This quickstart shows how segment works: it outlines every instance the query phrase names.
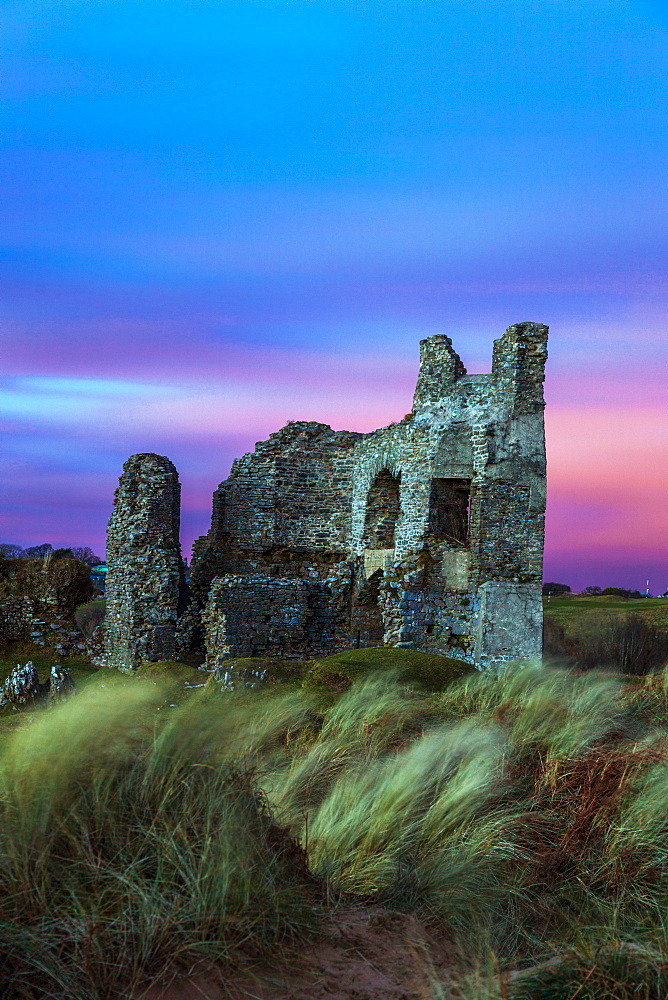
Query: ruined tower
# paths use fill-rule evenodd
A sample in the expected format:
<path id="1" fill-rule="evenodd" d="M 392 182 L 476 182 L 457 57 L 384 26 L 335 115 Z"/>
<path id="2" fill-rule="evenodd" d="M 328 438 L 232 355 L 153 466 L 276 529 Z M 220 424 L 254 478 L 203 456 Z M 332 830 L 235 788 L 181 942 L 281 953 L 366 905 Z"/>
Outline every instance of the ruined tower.
<path id="1" fill-rule="evenodd" d="M 142 662 L 174 658 L 177 619 L 186 606 L 185 588 L 179 542 L 180 506 L 180 487 L 176 469 L 167 458 L 148 453 L 132 456 L 125 464 L 115 496 L 113 512 L 108 527 L 107 550 L 107 598 L 105 622 L 106 664 L 129 671 Z"/>
<path id="2" fill-rule="evenodd" d="M 234 656 L 313 657 L 352 647 L 391 645 L 454 656 L 483 667 L 540 655 L 542 624 L 541 588 L 546 476 L 542 393 L 548 329 L 540 323 L 512 325 L 494 344 L 491 374 L 468 374 L 446 335 L 432 336 L 421 342 L 420 368 L 412 411 L 402 421 L 368 434 L 334 431 L 326 425 L 302 421 L 290 423 L 233 464 L 230 476 L 215 490 L 211 530 L 195 544 L 191 580 L 192 600 L 186 616 L 190 636 L 202 635 L 209 669 Z M 173 623 L 178 566 L 173 564 L 172 590 L 153 586 L 153 600 L 165 603 L 165 617 Z M 119 501 L 112 521 L 114 538 L 124 538 L 128 522 L 123 513 L 125 501 Z M 110 659 L 117 655 L 117 641 L 113 616 L 107 639 Z M 138 503 L 144 480 L 135 479 L 133 503 Z M 130 591 L 134 574 L 128 569 L 123 586 Z M 144 572 L 142 587 L 148 603 L 149 577 Z M 165 458 L 163 475 L 177 476 Z M 146 643 L 157 643 L 147 624 Z M 126 606 L 148 607 L 135 597 Z M 141 612 L 134 621 L 154 621 Z"/>

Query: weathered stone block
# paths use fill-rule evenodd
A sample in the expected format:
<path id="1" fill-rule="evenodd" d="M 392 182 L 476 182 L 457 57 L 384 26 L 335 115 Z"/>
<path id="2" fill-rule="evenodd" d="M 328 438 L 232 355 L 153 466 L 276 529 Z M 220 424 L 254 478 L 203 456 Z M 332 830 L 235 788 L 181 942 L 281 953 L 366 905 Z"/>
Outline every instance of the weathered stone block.
<path id="1" fill-rule="evenodd" d="M 512 660 L 533 658 L 541 656 L 543 614 L 541 585 L 535 584 L 518 584 L 501 581 L 488 581 L 480 586 L 480 614 L 476 635 L 475 656 L 476 662 L 483 666 L 496 666 Z"/>

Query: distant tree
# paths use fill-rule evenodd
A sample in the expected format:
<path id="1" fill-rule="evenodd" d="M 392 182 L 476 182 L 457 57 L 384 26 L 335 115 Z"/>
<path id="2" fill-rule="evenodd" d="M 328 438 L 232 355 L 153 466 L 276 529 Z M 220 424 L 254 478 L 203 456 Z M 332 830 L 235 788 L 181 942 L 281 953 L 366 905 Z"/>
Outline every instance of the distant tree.
<path id="1" fill-rule="evenodd" d="M 90 566 L 98 564 L 101 560 L 89 546 L 80 546 L 71 548 L 72 557 Z"/>
<path id="2" fill-rule="evenodd" d="M 42 559 L 49 553 L 53 552 L 53 547 L 48 542 L 40 545 L 29 547 L 24 550 L 22 554 L 23 558 L 34 559 Z"/>
<path id="3" fill-rule="evenodd" d="M 74 556 L 71 548 L 58 548 L 53 551 L 53 559 L 74 558 Z"/>
<path id="4" fill-rule="evenodd" d="M 606 596 L 616 596 L 625 598 L 629 598 L 633 593 L 639 593 L 637 592 L 633 592 L 627 589 L 613 586 L 614 587 L 607 587 L 603 589 L 602 594 Z"/>
<path id="5" fill-rule="evenodd" d="M 20 546 L 8 543 L 2 543 L 0 546 L 0 554 L 8 558 L 18 558 L 23 554 L 23 550 Z"/>
<path id="6" fill-rule="evenodd" d="M 544 583 L 542 587 L 542 592 L 543 596 L 555 595 L 557 594 L 570 593 L 572 589 L 568 585 L 557 583 Z"/>
<path id="7" fill-rule="evenodd" d="M 603 592 L 599 586 L 589 586 L 584 589 L 582 593 L 587 596 L 602 596 Z"/>

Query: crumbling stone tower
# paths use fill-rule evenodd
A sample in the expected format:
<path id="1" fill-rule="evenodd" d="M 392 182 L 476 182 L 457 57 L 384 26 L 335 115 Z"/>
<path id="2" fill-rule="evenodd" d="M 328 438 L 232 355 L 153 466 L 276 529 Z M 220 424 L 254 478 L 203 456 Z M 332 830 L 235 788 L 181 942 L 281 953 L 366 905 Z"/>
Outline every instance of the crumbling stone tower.
<path id="1" fill-rule="evenodd" d="M 125 464 L 115 497 L 113 511 L 108 527 L 107 550 L 108 579 L 105 624 L 105 641 L 107 665 L 129 671 L 142 662 L 175 658 L 177 621 L 186 606 L 186 595 L 179 541 L 180 507 L 180 486 L 176 469 L 167 458 L 148 453 L 132 456 Z"/>
<path id="2" fill-rule="evenodd" d="M 194 545 L 190 604 L 179 628 L 194 650 L 202 642 L 210 669 L 235 656 L 313 657 L 352 647 L 394 645 L 463 658 L 481 667 L 540 655 L 542 630 L 541 590 L 546 471 L 542 393 L 548 329 L 539 323 L 514 324 L 495 342 L 491 374 L 468 375 L 449 338 L 440 334 L 421 341 L 420 369 L 412 411 L 404 420 L 366 435 L 334 430 L 323 424 L 293 421 L 233 464 L 230 475 L 214 493 L 211 529 Z M 153 588 L 153 600 L 164 606 L 165 620 L 174 621 L 178 571 L 173 562 L 170 589 Z M 132 621 L 147 623 L 146 638 L 133 641 L 156 647 L 153 620 L 143 610 Z M 125 538 L 125 501 L 117 500 L 113 534 Z M 151 579 L 144 573 L 140 600 L 125 600 L 125 606 L 147 608 Z M 107 639 L 110 661 L 127 631 L 114 634 L 113 616 Z M 140 508 L 144 480 L 137 479 L 132 494 Z M 130 593 L 134 578 L 130 570 L 123 585 Z"/>

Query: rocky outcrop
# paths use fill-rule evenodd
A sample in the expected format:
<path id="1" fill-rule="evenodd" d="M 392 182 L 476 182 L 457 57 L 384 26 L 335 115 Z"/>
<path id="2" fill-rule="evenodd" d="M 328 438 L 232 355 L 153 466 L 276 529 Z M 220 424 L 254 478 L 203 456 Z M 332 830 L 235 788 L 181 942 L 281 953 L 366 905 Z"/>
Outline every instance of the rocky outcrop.
<path id="1" fill-rule="evenodd" d="M 26 706 L 44 698 L 46 693 L 44 686 L 40 684 L 38 673 L 33 663 L 30 661 L 24 665 L 19 664 L 12 671 L 0 689 L 0 708 L 10 704 L 17 706 Z"/>
<path id="2" fill-rule="evenodd" d="M 74 694 L 76 689 L 70 669 L 59 665 L 52 666 L 49 677 L 45 683 L 40 682 L 37 670 L 31 660 L 23 665 L 17 665 L 0 688 L 0 707 L 28 707 L 42 703 L 54 703 L 62 701 Z"/>
<path id="3" fill-rule="evenodd" d="M 76 687 L 69 668 L 64 667 L 61 665 L 54 665 L 51 668 L 48 684 L 48 697 L 51 702 L 58 702 L 66 699 L 75 693 Z"/>

